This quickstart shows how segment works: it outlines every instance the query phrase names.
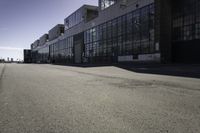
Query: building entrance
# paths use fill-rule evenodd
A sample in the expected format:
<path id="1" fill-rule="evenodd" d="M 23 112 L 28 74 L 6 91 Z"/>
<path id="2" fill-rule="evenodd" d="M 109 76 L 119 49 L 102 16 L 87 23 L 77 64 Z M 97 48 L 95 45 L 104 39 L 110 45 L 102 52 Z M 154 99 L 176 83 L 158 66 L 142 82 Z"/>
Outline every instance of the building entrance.
<path id="1" fill-rule="evenodd" d="M 83 41 L 84 37 L 84 35 L 85 34 L 81 33 L 74 36 L 74 62 L 77 63 L 82 63 L 82 59 L 83 47 L 84 39 Z"/>
<path id="2" fill-rule="evenodd" d="M 200 46 L 200 1 L 198 0 L 182 0 L 181 2 L 178 0 L 176 0 L 172 2 L 172 58 L 173 62 L 190 63 L 200 63 L 200 50 L 199 52 Z"/>

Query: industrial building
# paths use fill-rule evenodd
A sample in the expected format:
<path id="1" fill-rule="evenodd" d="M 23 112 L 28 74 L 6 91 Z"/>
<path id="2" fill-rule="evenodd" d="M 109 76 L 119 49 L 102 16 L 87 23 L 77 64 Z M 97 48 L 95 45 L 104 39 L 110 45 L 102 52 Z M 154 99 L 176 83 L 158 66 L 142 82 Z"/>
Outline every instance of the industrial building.
<path id="1" fill-rule="evenodd" d="M 31 50 L 25 49 L 24 50 L 24 63 L 32 63 L 32 60 L 31 55 L 32 57 L 31 53 Z"/>
<path id="2" fill-rule="evenodd" d="M 60 24 L 55 27 L 42 37 L 31 45 L 32 57 L 32 63 L 59 63 L 63 64 L 72 63 L 106 63 L 129 62 L 150 62 L 172 63 L 172 62 L 179 63 L 200 63 L 200 7 L 200 0 L 181 0 L 183 1 L 175 0 L 99 0 L 99 6 L 95 6 L 85 5 L 81 7 L 65 19 L 64 20 L 64 25 Z"/>

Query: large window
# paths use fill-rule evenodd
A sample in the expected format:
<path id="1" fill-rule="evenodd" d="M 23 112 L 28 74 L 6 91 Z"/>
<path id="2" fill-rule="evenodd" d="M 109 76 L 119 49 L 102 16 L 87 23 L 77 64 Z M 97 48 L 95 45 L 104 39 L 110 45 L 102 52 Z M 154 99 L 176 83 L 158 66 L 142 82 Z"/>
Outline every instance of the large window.
<path id="1" fill-rule="evenodd" d="M 100 0 L 100 4 L 101 10 L 103 10 L 109 7 L 117 2 L 117 0 Z"/>
<path id="2" fill-rule="evenodd" d="M 45 46 L 45 47 L 39 49 L 38 52 L 37 57 L 37 61 L 44 62 L 42 63 L 47 63 L 49 59 L 49 46 Z"/>
<path id="3" fill-rule="evenodd" d="M 68 38 L 61 40 L 60 40 L 55 43 L 51 45 L 50 46 L 50 58 L 52 62 L 67 63 L 72 63 L 73 61 L 73 37 L 68 37 Z"/>
<path id="4" fill-rule="evenodd" d="M 71 15 L 67 18 L 65 20 L 65 30 L 66 30 L 78 24 L 83 21 L 82 10 L 78 9 L 80 10 L 78 10 Z"/>
<path id="5" fill-rule="evenodd" d="M 146 54 L 155 53 L 154 38 L 154 31 L 155 33 L 154 26 L 154 4 L 149 5 L 131 12 L 124 15 L 92 28 L 84 32 L 85 56 L 90 62 L 97 62 L 114 61 L 119 56 Z"/>
<path id="6" fill-rule="evenodd" d="M 200 10 L 199 5 L 200 7 L 200 1 L 198 0 L 184 0 L 180 2 L 181 1 L 175 0 L 177 1 L 173 1 L 173 41 L 185 41 L 197 39 L 200 39 L 200 34 L 199 36 L 200 30 L 199 32 L 200 20 Z"/>

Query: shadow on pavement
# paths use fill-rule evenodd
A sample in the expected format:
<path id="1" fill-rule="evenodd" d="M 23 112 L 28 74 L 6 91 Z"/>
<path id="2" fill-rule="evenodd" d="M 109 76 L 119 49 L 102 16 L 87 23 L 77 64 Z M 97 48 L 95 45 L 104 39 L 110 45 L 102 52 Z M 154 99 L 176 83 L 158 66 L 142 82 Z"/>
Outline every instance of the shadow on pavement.
<path id="1" fill-rule="evenodd" d="M 175 76 L 193 78 L 200 78 L 200 65 L 190 64 L 168 64 L 150 63 L 120 63 L 115 64 L 69 64 L 64 66 L 80 67 L 84 68 L 93 67 L 98 67 L 113 66 L 130 71 L 139 73 L 150 74 L 166 75 L 171 76 Z M 56 64 L 59 65 L 63 65 L 61 64 Z"/>
<path id="2" fill-rule="evenodd" d="M 120 65 L 116 65 L 120 68 L 135 72 L 139 73 L 152 74 L 164 75 L 173 76 L 185 77 L 192 78 L 200 78 L 200 65 L 184 64 L 118 64 Z"/>

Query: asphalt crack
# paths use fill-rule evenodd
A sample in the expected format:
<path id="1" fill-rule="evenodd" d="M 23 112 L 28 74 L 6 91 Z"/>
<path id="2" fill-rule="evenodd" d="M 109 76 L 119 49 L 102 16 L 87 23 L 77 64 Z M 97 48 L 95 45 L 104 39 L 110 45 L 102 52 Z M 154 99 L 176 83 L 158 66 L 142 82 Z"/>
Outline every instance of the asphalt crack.
<path id="1" fill-rule="evenodd" d="M 3 68 L 0 74 L 0 94 L 2 91 L 2 81 L 5 71 L 6 67 L 6 63 L 5 65 L 4 63 Z"/>
<path id="2" fill-rule="evenodd" d="M 2 79 L 5 72 L 6 65 L 4 64 L 2 71 L 0 75 L 0 81 Z"/>

